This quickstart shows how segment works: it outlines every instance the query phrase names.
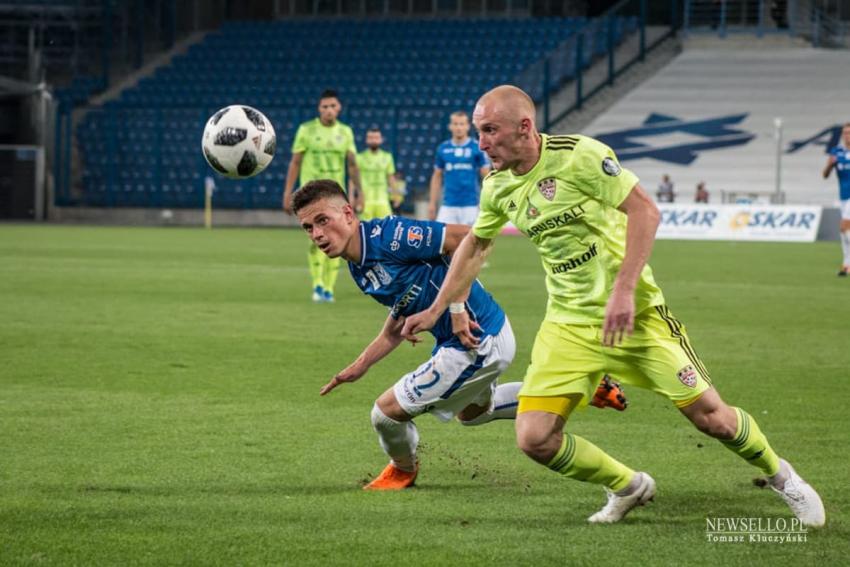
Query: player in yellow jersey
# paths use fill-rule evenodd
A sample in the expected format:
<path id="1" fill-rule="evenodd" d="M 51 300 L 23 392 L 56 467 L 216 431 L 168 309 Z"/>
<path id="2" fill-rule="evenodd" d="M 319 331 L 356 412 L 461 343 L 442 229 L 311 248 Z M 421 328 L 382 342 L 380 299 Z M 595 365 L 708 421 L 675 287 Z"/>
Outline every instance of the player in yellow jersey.
<path id="1" fill-rule="evenodd" d="M 611 149 L 594 139 L 579 135 L 549 136 L 537 133 L 533 100 L 517 87 L 501 86 L 485 94 L 476 105 L 472 120 L 480 134 L 480 147 L 490 158 L 495 171 L 485 179 L 481 197 L 481 212 L 473 228 L 456 251 L 442 288 L 429 309 L 407 318 L 402 334 L 407 337 L 426 329 L 475 279 L 497 234 L 509 220 L 538 248 L 545 273 L 549 299 L 545 318 L 538 332 L 520 395 L 516 427 L 518 446 L 532 459 L 569 478 L 603 485 L 609 493 L 607 505 L 587 519 L 591 522 L 618 522 L 632 509 L 654 499 L 656 482 L 646 472 L 638 472 L 619 462 L 586 439 L 563 430 L 573 410 L 589 401 L 602 373 L 607 370 L 623 382 L 654 391 L 670 400 L 699 430 L 721 441 L 725 446 L 766 474 L 770 485 L 805 525 L 819 526 L 825 523 L 825 512 L 819 494 L 774 452 L 753 418 L 741 409 L 729 406 L 721 398 L 690 343 L 684 326 L 671 313 L 647 263 L 659 222 L 659 212 L 632 172 L 621 167 Z"/>
<path id="2" fill-rule="evenodd" d="M 318 106 L 319 117 L 299 125 L 292 147 L 292 158 L 290 162 L 284 187 L 283 208 L 286 213 L 292 214 L 292 195 L 297 179 L 300 187 L 313 180 L 332 179 L 345 188 L 346 169 L 355 191 L 350 194 L 352 206 L 356 205 L 353 195 L 360 191 L 360 178 L 356 163 L 356 148 L 352 129 L 338 120 L 342 107 L 337 92 L 327 89 L 321 94 Z M 313 290 L 312 297 L 314 302 L 334 302 L 333 292 L 341 260 L 328 258 L 311 241 L 308 253 L 308 258 Z"/>
<path id="3" fill-rule="evenodd" d="M 360 171 L 363 196 L 363 207 L 360 216 L 361 220 L 368 220 L 390 216 L 392 212 L 390 200 L 390 191 L 395 191 L 395 168 L 393 156 L 388 152 L 382 149 L 383 139 L 382 132 L 377 126 L 373 126 L 366 132 L 366 143 L 367 149 L 356 155 L 358 170 Z M 350 186 L 349 194 L 353 192 Z"/>

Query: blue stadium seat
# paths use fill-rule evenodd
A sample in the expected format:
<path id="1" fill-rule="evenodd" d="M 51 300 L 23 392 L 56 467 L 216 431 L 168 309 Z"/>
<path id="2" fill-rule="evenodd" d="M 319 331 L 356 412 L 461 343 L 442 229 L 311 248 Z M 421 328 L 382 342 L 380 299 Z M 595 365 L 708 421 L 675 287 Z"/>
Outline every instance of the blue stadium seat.
<path id="1" fill-rule="evenodd" d="M 199 207 L 203 205 L 203 178 L 212 174 L 201 155 L 198 142 L 207 117 L 223 106 L 239 102 L 259 107 L 273 123 L 278 137 L 278 155 L 268 170 L 253 180 L 235 182 L 215 177 L 219 188 L 215 196 L 216 206 L 278 208 L 291 144 L 298 124 L 315 116 L 315 96 L 326 87 L 338 89 L 345 107 L 341 119 L 353 126 L 358 147 L 362 148 L 366 129 L 377 123 L 384 131 L 386 148 L 394 152 L 412 190 L 427 188 L 435 146 L 449 135 L 446 129 L 449 112 L 461 109 L 470 111 L 482 91 L 526 73 L 532 96 L 541 97 L 542 72 L 529 70 L 545 54 L 563 43 L 588 22 L 580 17 L 520 20 L 412 20 L 229 22 L 121 95 L 120 99 L 86 115 L 75 132 L 85 169 L 83 176 L 84 202 L 97 205 Z M 586 33 L 585 65 L 607 49 L 606 23 L 591 22 L 592 30 Z M 551 67 L 553 85 L 559 85 L 575 75 L 574 54 L 570 50 Z M 637 28 L 637 19 L 630 17 L 616 20 L 616 37 L 623 37 Z M 99 86 L 91 82 L 81 83 L 75 93 Z"/>

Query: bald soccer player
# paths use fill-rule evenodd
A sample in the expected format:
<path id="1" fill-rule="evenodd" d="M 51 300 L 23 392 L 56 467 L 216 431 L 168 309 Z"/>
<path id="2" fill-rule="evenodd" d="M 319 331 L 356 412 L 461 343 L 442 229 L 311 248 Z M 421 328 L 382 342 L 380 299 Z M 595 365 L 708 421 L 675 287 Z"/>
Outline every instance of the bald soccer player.
<path id="1" fill-rule="evenodd" d="M 480 147 L 489 157 L 495 170 L 483 182 L 480 216 L 455 253 L 448 274 L 430 308 L 407 318 L 401 334 L 407 337 L 427 329 L 474 280 L 502 227 L 509 221 L 533 241 L 541 257 L 549 298 L 546 315 L 537 335 L 519 399 L 516 432 L 519 447 L 532 459 L 569 478 L 601 485 L 609 492 L 606 505 L 587 519 L 594 523 L 619 522 L 629 511 L 652 500 L 657 489 L 653 477 L 621 463 L 584 438 L 564 430 L 574 408 L 586 403 L 605 370 L 627 383 L 654 391 L 670 400 L 700 431 L 714 438 L 767 476 L 767 481 L 805 525 L 822 526 L 826 515 L 819 495 L 771 447 L 755 420 L 742 409 L 730 406 L 722 400 L 688 338 L 684 325 L 672 314 L 648 264 L 660 214 L 631 171 L 621 167 L 610 147 L 583 135 L 549 136 L 536 131 L 534 102 L 520 89 L 502 85 L 485 94 L 474 107 L 473 122 L 480 134 Z"/>

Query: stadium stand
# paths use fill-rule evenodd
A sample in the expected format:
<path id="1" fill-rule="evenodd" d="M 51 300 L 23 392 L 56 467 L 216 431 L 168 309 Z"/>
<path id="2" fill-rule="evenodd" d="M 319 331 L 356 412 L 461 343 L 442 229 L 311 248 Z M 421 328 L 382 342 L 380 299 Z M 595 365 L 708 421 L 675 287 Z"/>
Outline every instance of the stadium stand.
<path id="1" fill-rule="evenodd" d="M 449 135 L 446 128 L 448 113 L 458 109 L 471 110 L 477 96 L 494 85 L 510 81 L 588 22 L 580 17 L 515 20 L 413 20 L 233 22 L 208 35 L 201 43 L 101 108 L 90 110 L 75 131 L 82 165 L 82 193 L 75 203 L 98 206 L 198 207 L 202 204 L 203 178 L 210 174 L 199 149 L 201 132 L 208 116 L 219 108 L 236 102 L 258 107 L 273 121 L 278 137 L 278 153 L 272 165 L 256 178 L 240 181 L 217 179 L 216 206 L 236 208 L 279 208 L 292 137 L 299 123 L 315 116 L 316 97 L 324 88 L 337 88 L 345 105 L 341 119 L 352 126 L 360 145 L 366 129 L 375 123 L 385 131 L 386 147 L 395 153 L 398 168 L 406 173 L 408 187 L 424 189 L 431 173 L 434 147 Z M 583 53 L 585 64 L 606 53 L 608 46 L 606 26 L 591 27 Z M 614 45 L 638 27 L 636 18 L 617 18 Z M 576 70 L 568 62 L 552 70 L 554 84 L 568 82 Z"/>
<path id="2" fill-rule="evenodd" d="M 713 203 L 720 203 L 721 191 L 728 200 L 770 201 L 776 188 L 777 143 L 774 121 L 779 117 L 782 122 L 781 157 L 781 189 L 784 202 L 834 205 L 838 199 L 835 179 L 822 180 L 820 174 L 826 160 L 825 150 L 836 143 L 840 126 L 849 120 L 846 102 L 850 97 L 850 60 L 846 51 L 805 48 L 777 49 L 742 49 L 708 48 L 686 49 L 673 62 L 627 95 L 589 125 L 584 132 L 604 140 L 615 149 L 622 161 L 641 176 L 643 185 L 653 193 L 665 172 L 673 177 L 680 201 L 692 203 L 696 182 L 706 181 Z"/>
<path id="3" fill-rule="evenodd" d="M 70 73 L 79 74 L 93 71 L 92 63 L 100 64 L 103 33 L 103 2 L 99 0 L 4 0 L 0 5 L 0 66 L 3 75 L 24 78 L 28 74 L 30 44 L 38 50 L 42 66 L 48 76 L 64 78 Z"/>

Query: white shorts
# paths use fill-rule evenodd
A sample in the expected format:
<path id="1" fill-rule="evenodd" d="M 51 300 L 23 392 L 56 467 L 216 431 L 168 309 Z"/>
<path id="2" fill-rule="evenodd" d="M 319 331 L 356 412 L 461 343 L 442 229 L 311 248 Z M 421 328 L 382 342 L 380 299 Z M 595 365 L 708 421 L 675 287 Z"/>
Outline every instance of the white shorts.
<path id="1" fill-rule="evenodd" d="M 845 200 L 841 200 L 839 210 L 840 208 L 841 218 L 843 220 L 850 220 L 850 198 Z"/>
<path id="2" fill-rule="evenodd" d="M 444 206 L 440 206 L 436 220 L 439 222 L 453 224 L 461 224 L 471 226 L 475 224 L 479 211 L 477 206 L 460 207 Z"/>
<path id="3" fill-rule="evenodd" d="M 448 421 L 462 410 L 471 404 L 488 407 L 492 412 L 492 394 L 496 387 L 498 377 L 510 364 L 516 352 L 515 339 L 509 322 L 506 317 L 503 329 L 495 336 L 484 337 L 477 349 L 465 351 L 443 346 L 426 362 L 400 379 L 393 388 L 396 399 L 404 411 L 413 417 L 429 412 L 442 421 Z"/>

